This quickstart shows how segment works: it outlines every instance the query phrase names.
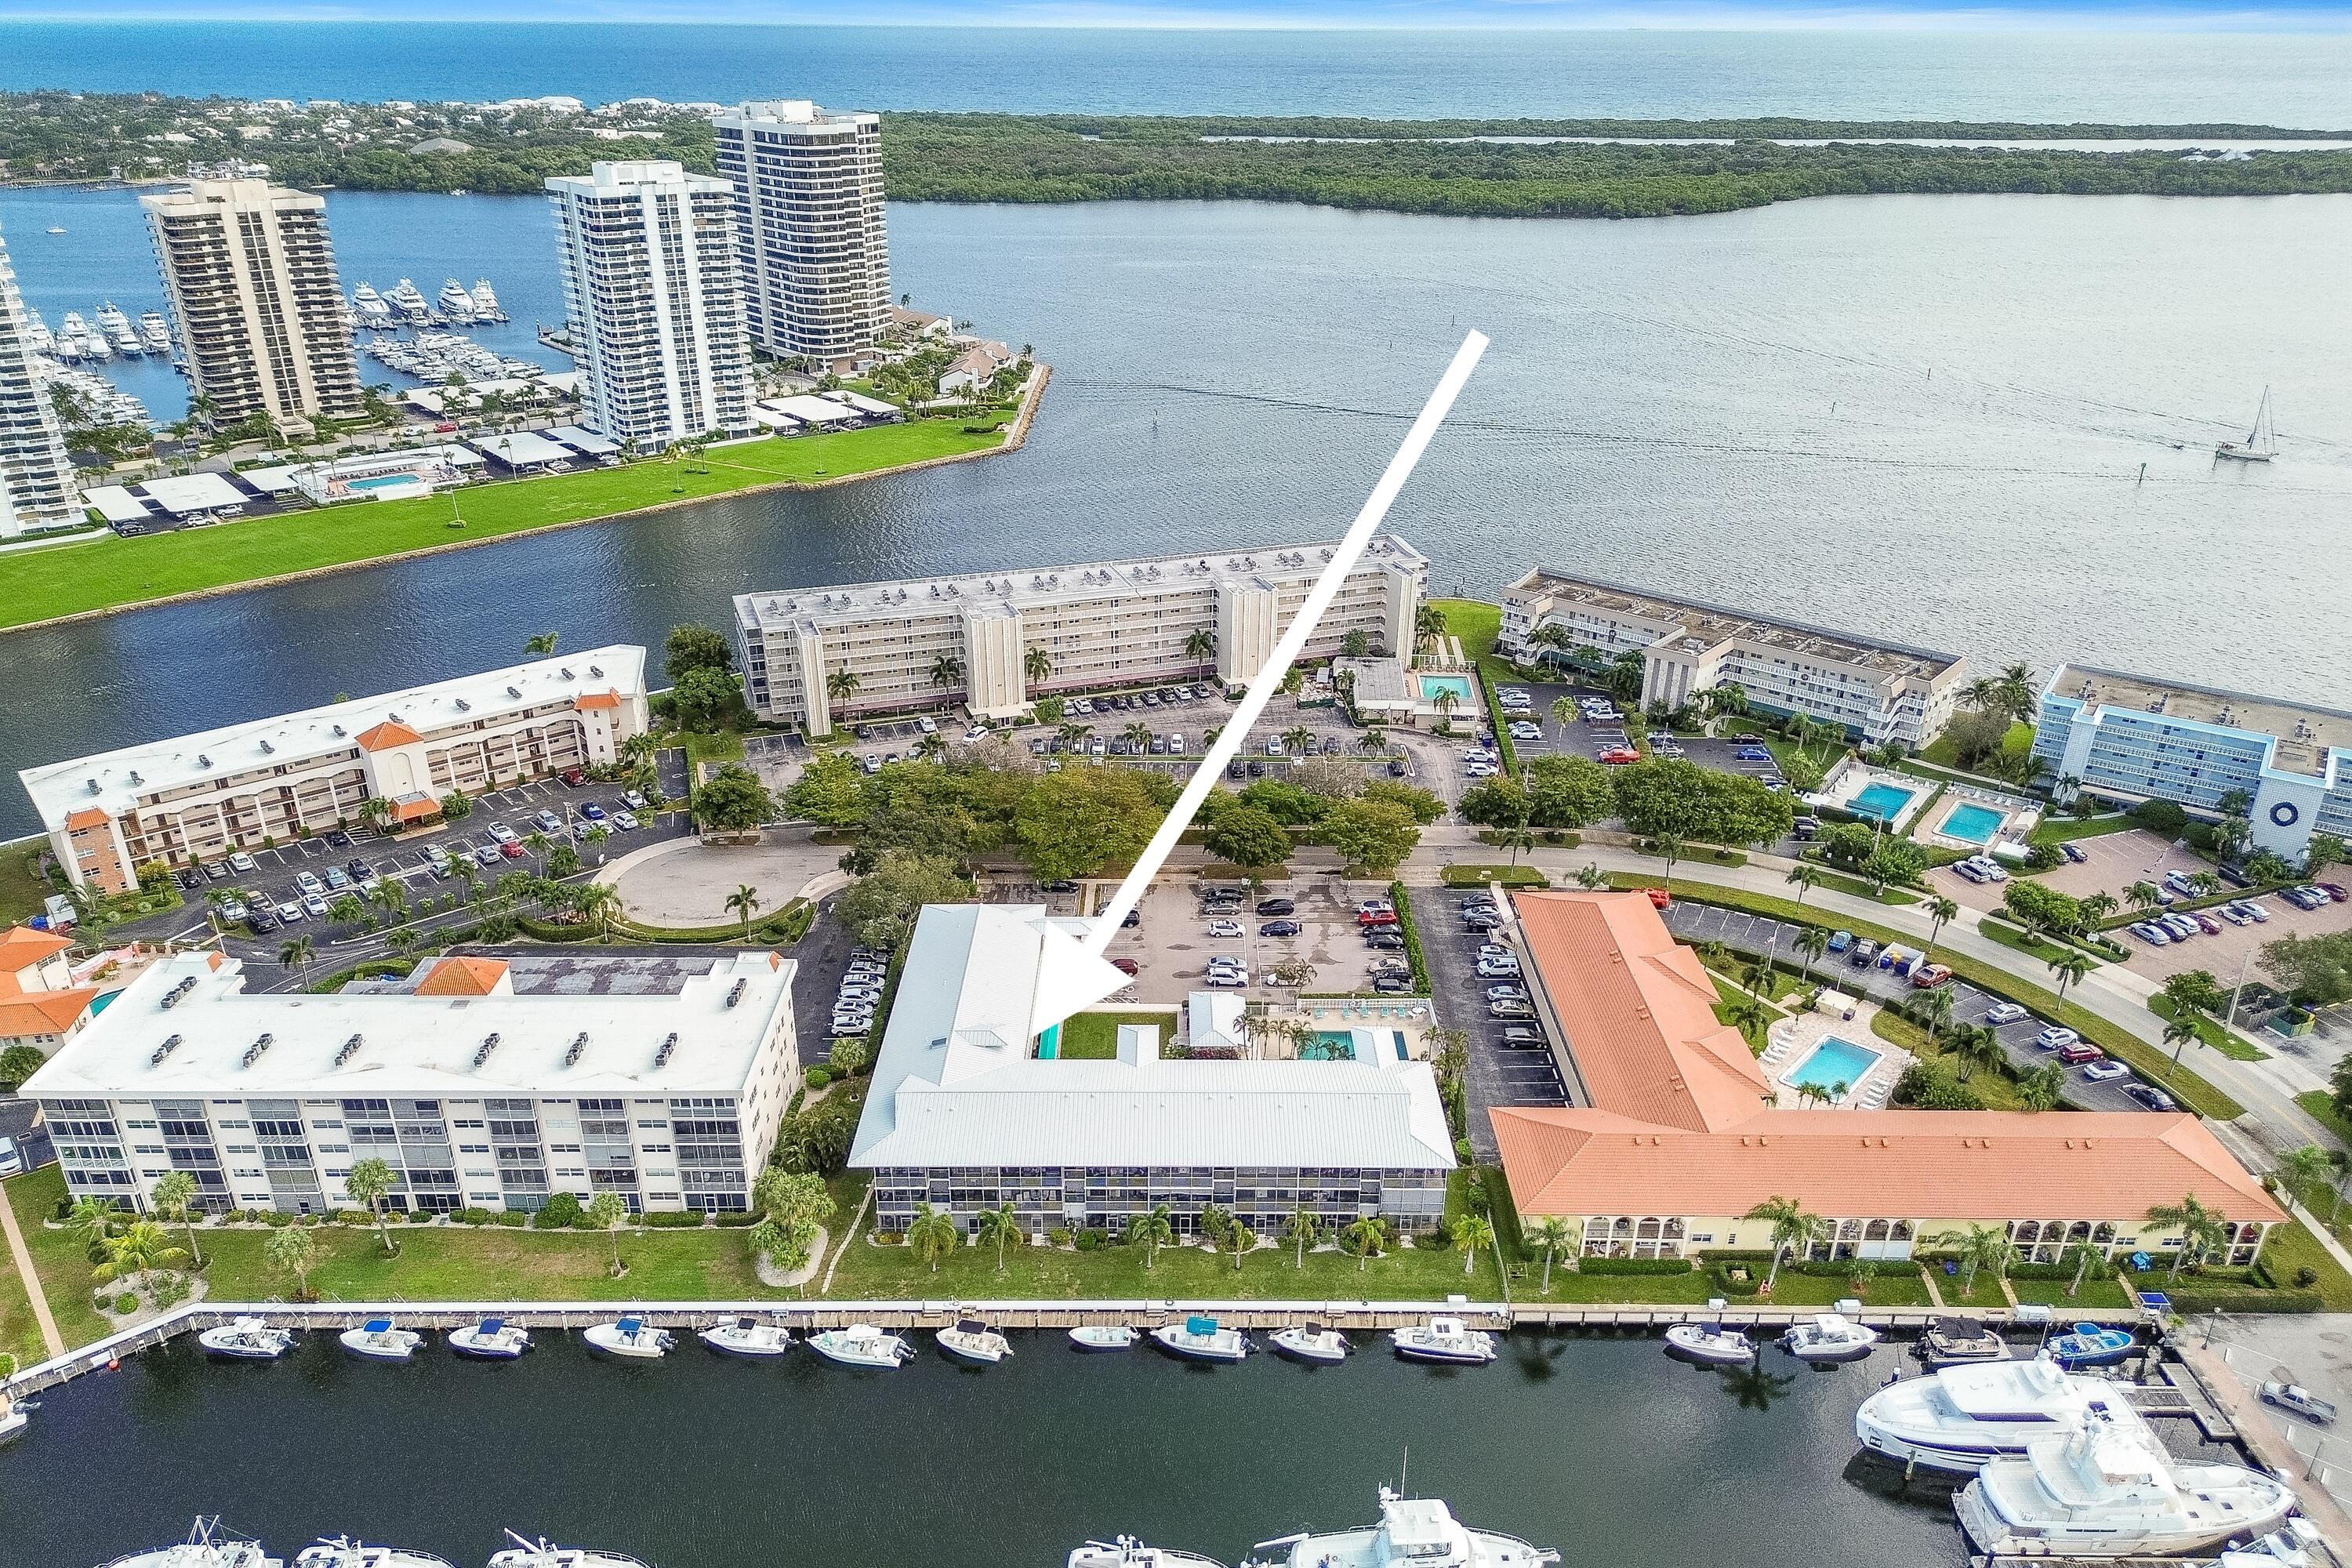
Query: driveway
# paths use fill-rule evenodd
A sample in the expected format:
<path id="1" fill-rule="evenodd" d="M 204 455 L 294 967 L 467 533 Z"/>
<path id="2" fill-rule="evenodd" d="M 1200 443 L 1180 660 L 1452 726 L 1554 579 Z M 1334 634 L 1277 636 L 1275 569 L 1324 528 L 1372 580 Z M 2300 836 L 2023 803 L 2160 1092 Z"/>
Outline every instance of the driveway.
<path id="1" fill-rule="evenodd" d="M 1469 1065 L 1465 1092 L 1467 1130 L 1474 1152 L 1480 1161 L 1491 1163 L 1498 1154 L 1488 1110 L 1497 1107 L 1555 1107 L 1570 1103 L 1559 1067 L 1548 1050 L 1507 1048 L 1501 1044 L 1502 1023 L 1488 1016 L 1484 991 L 1490 983 L 1475 974 L 1475 955 L 1485 938 L 1465 930 L 1457 910 L 1475 893 L 1465 889 L 1412 888 L 1408 890 L 1431 981 L 1433 1015 L 1438 1024 L 1461 1030 L 1466 1037 Z"/>
<path id="2" fill-rule="evenodd" d="M 687 838 L 660 847 L 662 851 L 622 867 L 611 879 L 630 918 L 654 925 L 692 927 L 719 924 L 734 918 L 725 901 L 740 885 L 757 889 L 762 911 L 772 912 L 786 905 L 813 878 L 836 869 L 844 847 L 814 843 L 811 828 L 766 829 L 759 845 L 709 847 Z"/>

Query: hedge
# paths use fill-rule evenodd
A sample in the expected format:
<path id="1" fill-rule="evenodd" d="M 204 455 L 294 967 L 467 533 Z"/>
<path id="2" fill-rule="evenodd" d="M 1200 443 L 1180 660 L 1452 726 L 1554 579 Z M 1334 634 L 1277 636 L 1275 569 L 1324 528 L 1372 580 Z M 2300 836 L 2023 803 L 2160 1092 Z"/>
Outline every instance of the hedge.
<path id="1" fill-rule="evenodd" d="M 2175 1311 L 2186 1317 L 2220 1311 L 2242 1314 L 2257 1313 L 2316 1313 L 2326 1310 L 2324 1300 L 2317 1291 L 2286 1289 L 2283 1290 L 2231 1292 L 2172 1289 L 2167 1291 Z"/>
<path id="2" fill-rule="evenodd" d="M 1400 880 L 1390 883 L 1389 899 L 1394 909 L 1404 942 L 1412 983 L 1416 994 L 1428 995 L 1432 990 L 1421 940 L 1405 885 Z"/>
<path id="3" fill-rule="evenodd" d="M 1592 1257 L 1576 1260 L 1576 1270 L 1582 1274 L 1599 1276 L 1661 1276 L 1692 1273 L 1694 1266 L 1688 1258 L 1621 1258 Z"/>
<path id="4" fill-rule="evenodd" d="M 1475 887 L 1491 881 L 1507 888 L 1549 889 L 1550 884 L 1548 877 L 1532 866 L 1507 865 L 1451 865 L 1444 868 L 1441 873 L 1442 882 L 1450 887 Z"/>
<path id="5" fill-rule="evenodd" d="M 614 934 L 655 942 L 714 943 L 743 941 L 743 927 L 740 921 L 713 926 L 688 928 L 653 927 L 617 918 L 611 922 Z M 804 936 L 814 920 L 814 907 L 805 900 L 795 899 L 751 929 L 752 942 L 790 946 Z"/>

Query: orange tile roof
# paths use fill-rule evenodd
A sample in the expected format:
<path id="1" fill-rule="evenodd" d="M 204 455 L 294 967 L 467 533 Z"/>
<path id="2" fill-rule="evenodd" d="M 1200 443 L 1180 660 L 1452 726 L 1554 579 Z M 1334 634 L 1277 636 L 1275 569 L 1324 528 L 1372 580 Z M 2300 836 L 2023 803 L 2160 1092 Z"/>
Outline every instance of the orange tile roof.
<path id="1" fill-rule="evenodd" d="M 413 821 L 434 815 L 441 809 L 440 803 L 428 795 L 419 794 L 398 797 L 391 803 L 394 819 L 402 822 Z"/>
<path id="2" fill-rule="evenodd" d="M 2284 1211 L 2198 1118 L 2191 1113 L 1792 1110 L 1762 1112 L 1733 1129 L 1694 1132 L 1594 1110 L 1519 1108 L 1490 1112 L 1515 1201 L 1523 1215 L 1738 1216 L 1772 1195 L 1789 1196 L 1826 1217 L 1903 1217 L 1925 1221 L 2043 1217 L 2121 1219 L 2190 1194 L 2231 1220 L 2277 1221 Z"/>
<path id="3" fill-rule="evenodd" d="M 355 738 L 355 742 L 363 752 L 374 752 L 418 742 L 423 739 L 416 731 L 402 723 L 393 721 L 385 721 L 363 731 Z"/>
<path id="4" fill-rule="evenodd" d="M 492 995 L 508 974 L 508 966 L 500 961 L 461 955 L 450 955 L 438 960 L 414 992 L 420 996 L 469 997 Z"/>
<path id="5" fill-rule="evenodd" d="M 104 810 L 97 807 L 86 807 L 69 813 L 65 820 L 65 825 L 69 831 L 78 831 L 95 826 L 103 826 L 112 820 Z"/>
<path id="6" fill-rule="evenodd" d="M 10 976 L 72 946 L 71 940 L 53 932 L 39 931 L 28 926 L 16 925 L 0 931 L 0 976 Z"/>
<path id="7" fill-rule="evenodd" d="M 1643 892 L 1559 892 L 1517 893 L 1512 901 L 1536 974 L 1593 1103 L 1642 1121 L 1696 1131 L 1725 1126 L 1753 1117 L 1772 1089 L 1739 1031 L 1715 1018 L 1716 988 L 1694 951 L 1676 943 Z"/>
<path id="8" fill-rule="evenodd" d="M 621 704 L 621 699 L 615 688 L 601 693 L 586 693 L 576 698 L 574 703 L 575 710 L 584 711 L 588 710 L 618 708 Z"/>
<path id="9" fill-rule="evenodd" d="M 61 991 L 0 994 L 0 1039 L 31 1036 L 61 1035 L 83 1016 L 100 992 L 94 987 L 81 987 Z"/>

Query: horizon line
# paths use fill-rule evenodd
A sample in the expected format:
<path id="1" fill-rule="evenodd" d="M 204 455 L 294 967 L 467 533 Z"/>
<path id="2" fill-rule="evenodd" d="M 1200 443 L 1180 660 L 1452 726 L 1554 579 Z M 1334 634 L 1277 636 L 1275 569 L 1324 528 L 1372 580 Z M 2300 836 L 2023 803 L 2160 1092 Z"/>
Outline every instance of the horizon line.
<path id="1" fill-rule="evenodd" d="M 1237 16 L 1221 18 L 1133 16 L 1079 20 L 1041 19 L 1018 16 L 856 20 L 730 18 L 705 16 L 643 18 L 590 15 L 561 19 L 535 14 L 492 12 L 456 5 L 418 6 L 415 20 L 463 20 L 495 26 L 612 28 L 1036 32 L 1097 33 L 1503 34 L 1607 33 L 1656 35 L 1815 33 L 1881 34 L 2198 35 L 2226 33 L 2277 37 L 2337 36 L 2352 30 L 2352 9 L 2315 3 L 2307 8 L 2197 12 L 2159 7 L 2117 11 L 2000 9 L 1883 9 L 1848 14 L 1807 10 L 1716 13 L 1676 18 L 1562 17 L 1546 20 L 1483 17 L 1391 22 Z M 352 27 L 382 26 L 369 17 L 257 11 L 194 18 L 132 10 L 80 10 L 46 15 L 0 10 L 0 27 L 106 25 L 202 28 L 237 26 Z"/>

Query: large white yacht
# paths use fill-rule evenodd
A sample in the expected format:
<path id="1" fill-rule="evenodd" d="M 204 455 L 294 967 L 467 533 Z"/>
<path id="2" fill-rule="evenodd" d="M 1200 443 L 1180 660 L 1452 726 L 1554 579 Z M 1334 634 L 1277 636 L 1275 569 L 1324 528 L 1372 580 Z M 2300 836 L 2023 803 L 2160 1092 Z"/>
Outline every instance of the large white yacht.
<path id="1" fill-rule="evenodd" d="M 2137 1429 L 2144 1424 L 2114 1383 L 2065 1372 L 2046 1357 L 2032 1361 L 1987 1363 L 1955 1367 L 1883 1386 L 1864 1401 L 1855 1416 L 1855 1435 L 1865 1448 L 1895 1462 L 1958 1473 L 1974 1473 L 1995 1458 L 2021 1456 L 2035 1438 L 2066 1435 L 2092 1426 Z"/>
<path id="2" fill-rule="evenodd" d="M 2177 1461 L 2144 1426 L 2137 1430 L 2094 1428 L 2030 1443 L 2025 1457 L 1995 1458 L 1963 1489 L 1956 1500 L 1957 1515 L 1971 1541 L 1987 1554 L 2108 1558 L 2186 1553 L 2242 1535 L 2261 1535 L 2284 1521 L 2296 1500 L 2283 1481 L 2240 1466 Z"/>
<path id="3" fill-rule="evenodd" d="M 395 317 L 389 304 L 371 284 L 362 279 L 351 300 L 359 326 L 379 330 L 389 329 L 396 324 Z"/>
<path id="4" fill-rule="evenodd" d="M 383 297 L 385 302 L 400 319 L 411 325 L 430 324 L 432 311 L 421 292 L 411 279 L 403 277 Z"/>
<path id="5" fill-rule="evenodd" d="M 1223 1568 L 1212 1558 L 1150 1546 L 1123 1534 L 1111 1542 L 1090 1542 L 1070 1552 L 1066 1568 Z"/>
<path id="6" fill-rule="evenodd" d="M 268 1555 L 257 1542 L 236 1538 L 221 1531 L 218 1519 L 199 1517 L 185 1542 L 152 1551 L 120 1557 L 105 1568 L 283 1568 L 281 1560 Z"/>
<path id="7" fill-rule="evenodd" d="M 1454 1520 L 1444 1500 L 1433 1499 L 1407 1499 L 1383 1485 L 1380 1493 L 1381 1519 L 1378 1524 L 1334 1533 L 1305 1533 L 1258 1543 L 1243 1568 L 1533 1568 L 1559 1562 L 1559 1552 L 1510 1536 L 1469 1529 Z"/>
<path id="8" fill-rule="evenodd" d="M 477 320 L 492 322 L 504 322 L 508 320 L 488 280 L 478 278 L 471 292 L 473 312 Z"/>
<path id="9" fill-rule="evenodd" d="M 437 300 L 438 310 L 454 324 L 464 325 L 471 324 L 475 319 L 472 295 L 457 279 L 446 279 Z"/>
<path id="10" fill-rule="evenodd" d="M 601 1550 L 555 1546 L 543 1538 L 529 1539 L 509 1530 L 506 1533 L 516 1545 L 495 1553 L 488 1561 L 488 1568 L 646 1568 L 636 1558 Z"/>
<path id="11" fill-rule="evenodd" d="M 446 1560 L 436 1555 L 401 1548 L 365 1544 L 347 1537 L 326 1538 L 303 1550 L 294 1560 L 293 1568 L 453 1568 Z"/>

